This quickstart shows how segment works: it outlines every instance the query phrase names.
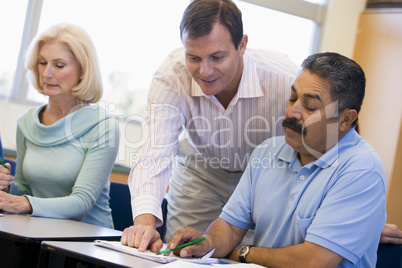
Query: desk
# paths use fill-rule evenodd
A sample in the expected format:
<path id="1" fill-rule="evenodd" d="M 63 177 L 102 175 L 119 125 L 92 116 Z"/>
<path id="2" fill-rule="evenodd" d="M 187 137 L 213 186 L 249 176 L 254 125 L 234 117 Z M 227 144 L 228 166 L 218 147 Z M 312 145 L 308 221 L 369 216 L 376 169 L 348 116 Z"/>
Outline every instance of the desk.
<path id="1" fill-rule="evenodd" d="M 36 267 L 38 262 L 41 242 L 45 240 L 50 241 L 61 241 L 65 240 L 70 241 L 92 241 L 97 239 L 110 240 L 119 240 L 123 232 L 115 230 L 71 220 L 57 219 L 38 217 L 33 217 L 26 215 L 5 214 L 0 219 L 0 258 L 2 267 Z"/>
<path id="2" fill-rule="evenodd" d="M 49 268 L 68 267 L 128 267 L 149 268 L 158 266 L 162 264 L 140 258 L 124 253 L 97 246 L 90 242 L 71 242 L 49 241 L 44 241 L 42 244 L 42 255 L 47 254 L 48 266 Z"/>
<path id="3" fill-rule="evenodd" d="M 93 242 L 44 241 L 42 243 L 42 256 L 46 255 L 47 262 L 48 266 L 42 266 L 50 268 L 66 267 L 94 267 L 98 268 L 105 267 L 116 267 L 120 268 L 124 267 L 135 268 L 150 268 L 159 266 L 163 264 L 140 258 L 132 255 L 117 251 L 97 246 L 92 243 Z M 223 258 L 218 258 L 221 260 L 229 263 L 236 264 L 237 262 Z"/>

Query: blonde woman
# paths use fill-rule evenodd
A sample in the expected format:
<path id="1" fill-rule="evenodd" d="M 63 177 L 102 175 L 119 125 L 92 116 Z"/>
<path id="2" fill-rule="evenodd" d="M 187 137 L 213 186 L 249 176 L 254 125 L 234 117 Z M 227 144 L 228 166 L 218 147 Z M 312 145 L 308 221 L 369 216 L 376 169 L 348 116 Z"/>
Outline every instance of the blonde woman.
<path id="1" fill-rule="evenodd" d="M 37 37 L 32 43 L 27 54 L 26 66 L 34 87 L 41 93 L 48 96 L 48 103 L 39 107 L 30 109 L 17 120 L 17 170 L 14 180 L 9 180 L 9 185 L 3 185 L 0 194 L 0 210 L 12 213 L 26 213 L 34 216 L 70 219 L 106 227 L 113 228 L 111 212 L 109 205 L 109 176 L 117 155 L 119 140 L 118 122 L 102 108 L 95 104 L 101 99 L 103 89 L 101 75 L 95 48 L 89 35 L 78 26 L 67 24 L 59 24 L 52 27 Z"/>

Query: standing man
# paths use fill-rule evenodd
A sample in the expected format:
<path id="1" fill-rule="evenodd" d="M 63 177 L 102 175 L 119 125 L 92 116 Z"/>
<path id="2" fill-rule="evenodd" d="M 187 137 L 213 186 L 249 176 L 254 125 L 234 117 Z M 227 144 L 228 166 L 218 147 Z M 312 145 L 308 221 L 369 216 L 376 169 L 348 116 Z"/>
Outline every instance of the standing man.
<path id="1" fill-rule="evenodd" d="M 253 152 L 249 164 L 236 189 L 217 220 L 213 222 L 204 234 L 206 240 L 194 246 L 187 247 L 181 250 L 181 256 L 201 256 L 214 248 L 214 257 L 223 257 L 229 254 L 229 258 L 237 261 L 254 263 L 268 267 L 375 267 L 377 250 L 381 232 L 386 221 L 385 199 L 386 193 L 386 176 L 381 160 L 371 145 L 355 131 L 355 126 L 364 96 L 365 88 L 365 75 L 360 66 L 353 61 L 336 53 L 318 53 L 307 58 L 302 65 L 303 70 L 291 88 L 291 96 L 287 106 L 283 123 L 285 136 L 268 139 Z M 168 246 L 172 249 L 179 244 L 201 237 L 193 228 L 178 231 Z M 239 249 L 235 249 L 249 228 L 255 229 L 254 246 L 244 246 Z"/>
<path id="2" fill-rule="evenodd" d="M 174 50 L 166 59 L 154 75 L 148 97 L 148 104 L 143 128 L 149 140 L 138 150 L 128 181 L 131 193 L 134 222 L 134 226 L 126 229 L 120 241 L 124 244 L 137 247 L 141 252 L 148 247 L 155 252 L 162 246 L 162 242 L 155 228 L 162 224 L 162 214 L 160 206 L 169 182 L 167 229 L 167 239 L 171 238 L 178 229 L 193 225 L 199 232 L 203 232 L 214 219 L 218 217 L 222 209 L 234 190 L 246 166 L 252 151 L 267 138 L 282 134 L 281 122 L 289 95 L 289 90 L 300 69 L 285 56 L 271 51 L 247 49 L 248 36 L 243 34 L 241 12 L 231 0 L 194 0 L 185 10 L 180 27 L 181 39 L 185 48 Z M 179 136 L 182 133 L 184 137 L 179 143 Z"/>

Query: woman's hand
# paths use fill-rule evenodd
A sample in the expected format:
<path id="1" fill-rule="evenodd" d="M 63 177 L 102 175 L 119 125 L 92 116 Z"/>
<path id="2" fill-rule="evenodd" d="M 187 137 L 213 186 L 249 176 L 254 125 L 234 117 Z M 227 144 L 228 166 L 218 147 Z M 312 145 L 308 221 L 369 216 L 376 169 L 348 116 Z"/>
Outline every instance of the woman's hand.
<path id="1" fill-rule="evenodd" d="M 11 166 L 9 163 L 7 163 L 5 164 L 7 168 L 6 168 L 1 165 L 0 166 L 0 190 L 2 190 L 7 192 L 9 191 L 9 187 L 13 182 L 14 178 L 11 174 L 10 176 Z"/>
<path id="2" fill-rule="evenodd" d="M 32 212 L 32 208 L 28 199 L 24 196 L 17 196 L 9 194 L 3 191 L 0 191 L 0 210 L 11 213 L 22 213 L 31 214 Z"/>

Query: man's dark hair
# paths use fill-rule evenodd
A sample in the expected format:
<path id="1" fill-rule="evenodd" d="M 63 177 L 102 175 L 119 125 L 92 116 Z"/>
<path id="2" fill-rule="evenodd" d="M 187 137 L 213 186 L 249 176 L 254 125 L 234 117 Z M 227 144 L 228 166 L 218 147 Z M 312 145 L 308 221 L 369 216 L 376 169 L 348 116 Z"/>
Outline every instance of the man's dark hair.
<path id="1" fill-rule="evenodd" d="M 183 15 L 180 26 L 180 37 L 182 40 L 183 33 L 187 32 L 190 39 L 193 39 L 207 35 L 212 31 L 213 25 L 217 22 L 219 22 L 229 30 L 233 44 L 237 50 L 240 42 L 243 36 L 243 29 L 242 16 L 241 12 L 235 4 L 230 0 L 193 0 L 183 13 Z"/>
<path id="2" fill-rule="evenodd" d="M 303 71 L 309 71 L 328 81 L 330 88 L 330 96 L 333 101 L 338 101 L 338 111 L 340 112 L 346 109 L 355 109 L 359 114 L 365 93 L 366 78 L 363 70 L 355 61 L 337 53 L 327 52 L 323 53 L 319 53 L 311 55 L 304 60 L 301 67 Z M 357 119 L 352 124 L 354 125 L 357 123 Z"/>

